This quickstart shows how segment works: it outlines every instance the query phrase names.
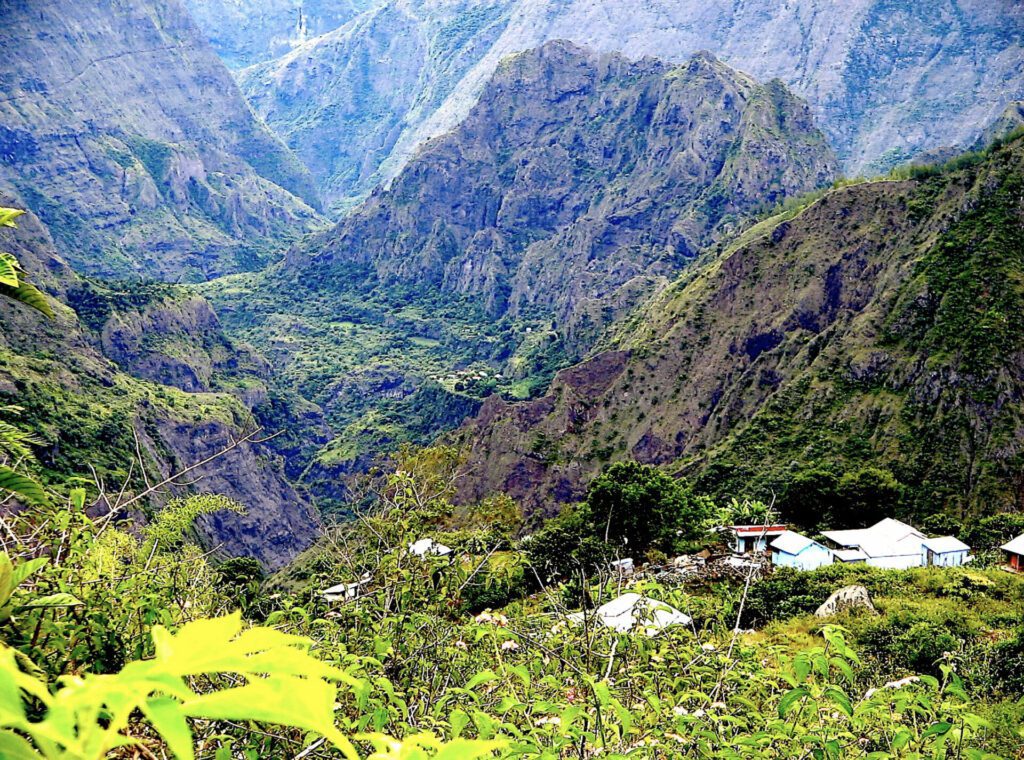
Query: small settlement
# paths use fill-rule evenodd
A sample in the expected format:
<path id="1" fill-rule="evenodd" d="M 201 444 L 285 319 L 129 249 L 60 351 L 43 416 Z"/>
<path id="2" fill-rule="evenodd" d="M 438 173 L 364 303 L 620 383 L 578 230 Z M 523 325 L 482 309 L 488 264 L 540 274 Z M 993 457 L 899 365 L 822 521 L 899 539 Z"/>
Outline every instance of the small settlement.
<path id="1" fill-rule="evenodd" d="M 913 526 L 891 518 L 886 518 L 867 528 L 823 531 L 821 543 L 780 525 L 762 526 L 738 525 L 730 529 L 735 539 L 734 550 L 741 554 L 770 551 L 773 565 L 809 570 L 835 563 L 862 563 L 873 567 L 895 569 L 934 566 L 961 566 L 971 561 L 970 547 L 953 536 L 930 538 Z M 1024 554 L 1024 539 L 1019 550 Z"/>

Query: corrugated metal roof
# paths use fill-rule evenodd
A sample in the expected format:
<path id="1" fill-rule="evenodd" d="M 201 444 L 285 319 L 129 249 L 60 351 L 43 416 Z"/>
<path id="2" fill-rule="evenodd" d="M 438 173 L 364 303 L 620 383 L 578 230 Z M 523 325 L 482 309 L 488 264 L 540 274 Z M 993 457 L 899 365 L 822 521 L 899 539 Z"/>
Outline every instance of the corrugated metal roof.
<path id="1" fill-rule="evenodd" d="M 953 536 L 946 536 L 937 538 L 928 539 L 923 542 L 924 546 L 934 553 L 947 553 L 954 552 L 969 551 L 970 547 L 966 544 Z"/>
<path id="2" fill-rule="evenodd" d="M 813 540 L 796 532 L 787 530 L 770 544 L 770 547 L 791 555 L 796 555 L 800 553 L 810 546 L 817 544 Z"/>
<path id="3" fill-rule="evenodd" d="M 782 534 L 787 531 L 787 525 L 772 525 L 768 526 L 760 525 L 735 525 L 730 528 L 737 536 L 744 537 L 771 536 L 777 536 Z"/>
<path id="4" fill-rule="evenodd" d="M 1024 533 L 1001 547 L 1004 550 L 1012 553 L 1024 555 Z"/>
<path id="5" fill-rule="evenodd" d="M 912 526 L 891 518 L 885 518 L 869 528 L 849 530 L 826 531 L 822 534 L 840 546 L 859 549 L 871 557 L 908 556 L 920 552 L 920 545 L 925 539 L 925 535 Z"/>
<path id="6" fill-rule="evenodd" d="M 837 559 L 843 562 L 851 562 L 866 561 L 868 557 L 864 552 L 854 549 L 848 549 L 844 550 L 834 550 L 833 553 Z"/>

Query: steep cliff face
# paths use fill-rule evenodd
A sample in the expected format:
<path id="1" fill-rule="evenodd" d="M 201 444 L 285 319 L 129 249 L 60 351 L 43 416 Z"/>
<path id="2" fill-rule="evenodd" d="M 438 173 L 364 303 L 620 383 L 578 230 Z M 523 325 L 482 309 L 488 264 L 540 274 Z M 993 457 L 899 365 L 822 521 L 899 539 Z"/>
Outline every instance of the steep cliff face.
<path id="1" fill-rule="evenodd" d="M 794 216 L 790 213 L 758 225 L 711 262 L 693 270 L 638 312 L 610 350 L 560 374 L 545 398 L 519 405 L 491 399 L 461 435 L 473 453 L 467 496 L 505 490 L 536 508 L 550 510 L 579 497 L 586 482 L 606 461 L 632 458 L 692 474 L 714 492 L 765 498 L 803 468 L 875 466 L 890 469 L 907 490 L 911 509 L 925 515 L 943 508 L 954 516 L 1022 505 L 1021 468 L 1024 463 L 1024 324 L 1024 193 L 1024 139 L 1018 139 L 974 164 L 901 182 L 880 181 L 834 190 Z"/>
<path id="2" fill-rule="evenodd" d="M 0 234 L 0 249 L 15 254 L 35 281 L 55 298 L 56 319 L 49 321 L 20 305 L 0 302 L 0 401 L 23 408 L 15 423 L 33 430 L 43 442 L 38 453 L 44 479 L 60 488 L 70 477 L 97 475 L 112 490 L 127 482 L 129 492 L 143 488 L 147 476 L 152 483 L 214 454 L 255 424 L 249 406 L 265 403 L 266 390 L 259 378 L 260 360 L 225 340 L 207 303 L 163 286 L 152 286 L 160 295 L 117 292 L 117 297 L 100 302 L 96 284 L 82 281 L 56 253 L 52 237 L 33 214 L 19 218 L 19 228 Z M 253 555 L 271 567 L 280 567 L 315 539 L 317 519 L 309 499 L 289 485 L 277 454 L 265 445 L 244 444 L 196 471 L 189 484 L 153 498 L 148 507 L 156 509 L 171 495 L 189 490 L 216 491 L 235 498 L 249 509 L 246 515 L 220 515 L 204 523 L 204 540 L 229 555 Z M 23 199 L 5 189 L 0 192 L 0 206 L 24 206 Z M 132 463 L 137 459 L 136 433 L 143 453 L 146 476 Z M 66 304 L 70 301 L 82 309 L 83 319 Z"/>
<path id="3" fill-rule="evenodd" d="M 254 108 L 291 147 L 315 177 L 325 203 L 340 211 L 348 207 L 391 172 L 396 145 L 410 127 L 440 107 L 455 85 L 496 40 L 505 27 L 507 16 L 502 3 L 462 0 L 440 3 L 428 10 L 404 1 L 380 4 L 348 24 L 298 47 L 279 59 L 239 72 L 239 84 Z"/>
<path id="4" fill-rule="evenodd" d="M 425 443 L 440 430 L 456 425 L 492 390 L 519 398 L 532 396 L 570 356 L 580 355 L 606 326 L 653 289 L 668 282 L 704 245 L 712 245 L 749 213 L 832 180 L 836 160 L 804 106 L 777 82 L 761 85 L 703 54 L 681 66 L 598 55 L 561 41 L 510 59 L 497 73 L 474 110 L 456 130 L 430 143 L 387 190 L 379 190 L 335 228 L 292 249 L 283 264 L 264 273 L 228 278 L 205 289 L 228 328 L 269 357 L 292 388 L 324 408 L 341 440 L 318 458 L 320 466 L 354 469 L 403 440 Z"/>
<path id="5" fill-rule="evenodd" d="M 317 225 L 317 196 L 307 172 L 285 146 L 254 118 L 229 75 L 176 0 L 104 0 L 98 3 L 15 0 L 4 3 L 0 40 L 0 157 L 4 173 L 48 226 L 62 255 L 79 271 L 89 274 L 199 279 L 255 266 L 277 247 Z"/>
<path id="6" fill-rule="evenodd" d="M 336 29 L 363 11 L 375 4 L 375 0 L 184 0 L 185 5 L 197 23 L 207 36 L 213 48 L 229 67 L 236 68 L 248 66 L 287 54 L 293 48 L 311 39 Z"/>
<path id="7" fill-rule="evenodd" d="M 492 317 L 540 312 L 566 325 L 588 312 L 600 315 L 621 287 L 671 276 L 745 214 L 832 181 L 836 161 L 805 107 L 777 83 L 760 85 L 704 54 L 677 68 L 649 58 L 635 63 L 615 55 L 602 57 L 568 43 L 554 42 L 509 60 L 494 77 L 476 107 L 456 130 L 430 143 L 387 190 L 378 192 L 334 229 L 289 252 L 284 273 L 316 284 L 328 294 L 340 271 L 361 270 L 368 276 L 355 286 L 371 289 L 399 284 L 421 293 L 448 292 L 479 302 Z"/>
<path id="8" fill-rule="evenodd" d="M 369 11 L 342 31 L 313 41 L 287 58 L 242 74 L 243 87 L 257 111 L 297 149 L 307 154 L 315 145 L 334 145 L 342 131 L 346 137 L 345 154 L 332 165 L 316 164 L 312 169 L 334 205 L 367 192 L 379 179 L 393 176 L 427 138 L 444 133 L 464 117 L 504 57 L 555 39 L 566 39 L 604 51 L 682 61 L 698 51 L 707 49 L 730 65 L 765 81 L 777 77 L 809 102 L 816 119 L 832 140 L 849 175 L 883 169 L 938 146 L 968 146 L 1009 102 L 1024 95 L 1024 6 L 1013 0 L 802 0 L 798 2 L 705 0 L 397 0 L 383 9 Z M 379 97 L 385 91 L 420 93 L 417 97 Z"/>

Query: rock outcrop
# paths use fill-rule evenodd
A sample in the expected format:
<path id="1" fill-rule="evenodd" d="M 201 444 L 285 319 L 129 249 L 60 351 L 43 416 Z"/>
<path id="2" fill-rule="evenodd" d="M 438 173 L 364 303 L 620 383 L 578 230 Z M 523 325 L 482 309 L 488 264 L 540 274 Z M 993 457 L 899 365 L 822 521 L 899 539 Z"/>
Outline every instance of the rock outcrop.
<path id="1" fill-rule="evenodd" d="M 214 49 L 230 68 L 244 67 L 284 55 L 308 40 L 338 28 L 357 15 L 375 4 L 375 0 L 183 0 L 198 25 L 203 29 Z"/>
<path id="2" fill-rule="evenodd" d="M 831 595 L 815 612 L 815 616 L 819 618 L 828 618 L 849 610 L 865 610 L 873 614 L 878 614 L 871 600 L 867 588 L 861 585 L 851 585 L 839 589 Z"/>
<path id="3" fill-rule="evenodd" d="M 27 205 L 47 224 L 63 257 L 80 273 L 198 280 L 259 265 L 272 251 L 318 225 L 317 195 L 308 174 L 291 152 L 254 117 L 225 68 L 177 0 L 104 0 L 98 4 L 52 0 L 13 0 L 4 3 L 0 37 L 0 173 L 18 188 Z"/>
<path id="4" fill-rule="evenodd" d="M 878 171 L 940 146 L 969 146 L 1010 101 L 1024 98 L 1024 6 L 1010 0 L 802 0 L 798 2 L 714 0 L 395 0 L 371 9 L 341 29 L 311 41 L 280 59 L 243 72 L 240 83 L 257 111 L 309 164 L 329 203 L 340 208 L 398 172 L 427 139 L 447 132 L 466 115 L 504 57 L 559 38 L 636 58 L 648 55 L 678 62 L 707 49 L 732 66 L 765 81 L 777 77 L 810 103 L 814 116 L 831 138 L 849 175 Z"/>

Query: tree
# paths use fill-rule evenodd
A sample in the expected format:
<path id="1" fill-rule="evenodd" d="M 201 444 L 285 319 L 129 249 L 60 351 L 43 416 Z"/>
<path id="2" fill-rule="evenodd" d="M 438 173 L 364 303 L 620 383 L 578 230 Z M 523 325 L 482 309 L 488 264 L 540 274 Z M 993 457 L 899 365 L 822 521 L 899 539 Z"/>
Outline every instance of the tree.
<path id="1" fill-rule="evenodd" d="M 695 495 L 688 483 L 677 479 L 654 467 L 633 462 L 619 462 L 608 467 L 589 487 L 585 504 L 589 522 L 595 535 L 612 543 L 625 545 L 636 555 L 651 549 L 670 552 L 685 542 L 697 539 L 701 534 L 703 523 L 713 506 L 707 497 Z"/>

